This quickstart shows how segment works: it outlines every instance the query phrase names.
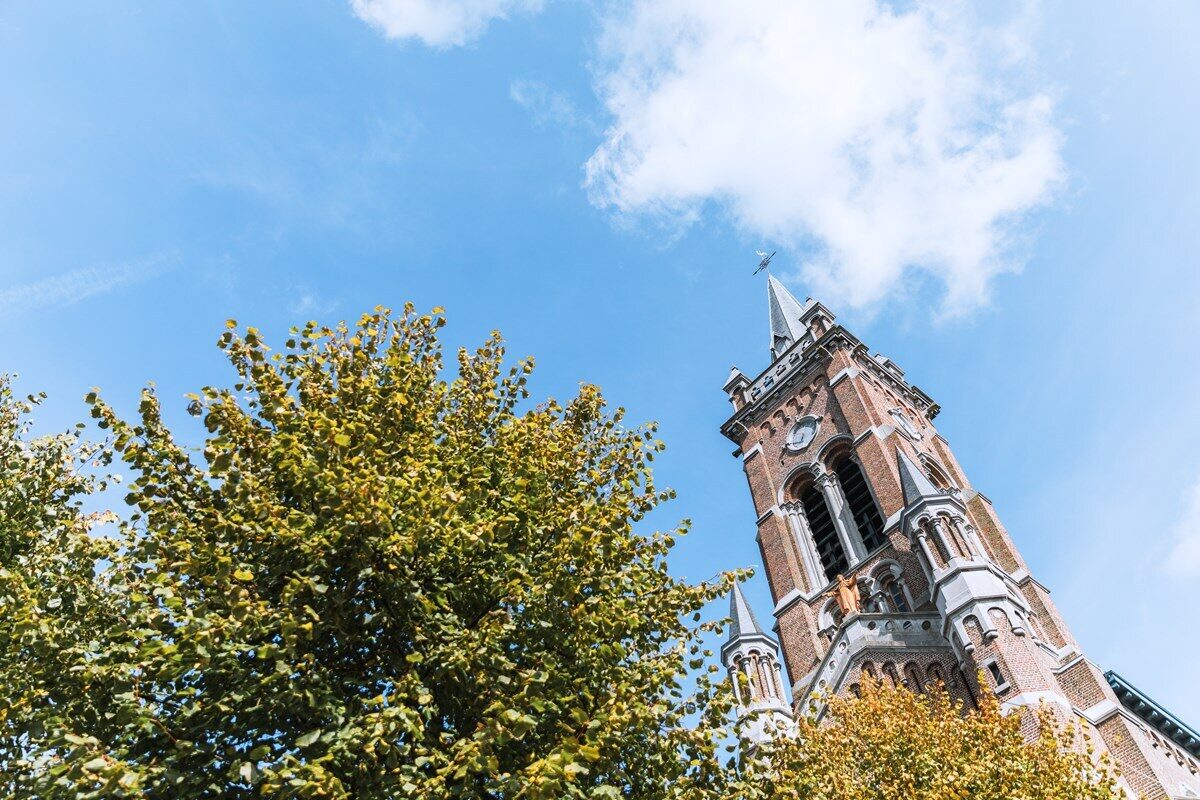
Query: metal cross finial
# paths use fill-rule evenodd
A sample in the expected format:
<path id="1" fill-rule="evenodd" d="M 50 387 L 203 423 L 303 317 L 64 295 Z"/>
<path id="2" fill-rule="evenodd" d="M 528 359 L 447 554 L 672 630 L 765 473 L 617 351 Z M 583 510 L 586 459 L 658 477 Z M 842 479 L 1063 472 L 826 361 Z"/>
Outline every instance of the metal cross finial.
<path id="1" fill-rule="evenodd" d="M 775 256 L 776 250 L 768 254 L 763 251 L 756 251 L 756 253 L 761 259 L 756 270 L 754 271 L 754 275 L 763 270 L 769 268 L 770 261 Z"/>

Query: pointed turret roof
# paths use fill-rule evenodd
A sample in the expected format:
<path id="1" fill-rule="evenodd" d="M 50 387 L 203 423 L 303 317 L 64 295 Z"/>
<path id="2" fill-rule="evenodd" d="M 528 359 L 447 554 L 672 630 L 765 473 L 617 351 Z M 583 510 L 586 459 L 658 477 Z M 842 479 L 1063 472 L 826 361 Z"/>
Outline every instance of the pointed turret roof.
<path id="1" fill-rule="evenodd" d="M 769 273 L 768 278 L 768 296 L 771 331 L 771 350 L 776 357 L 792 344 L 801 339 L 806 334 L 806 326 L 800 321 L 806 307 L 797 300 L 781 282 Z"/>
<path id="2" fill-rule="evenodd" d="M 732 623 L 728 640 L 731 642 L 744 635 L 756 634 L 765 635 L 740 589 L 739 584 L 735 583 L 732 588 L 730 600 L 730 615 Z"/>
<path id="3" fill-rule="evenodd" d="M 901 450 L 897 447 L 896 451 L 901 485 L 906 506 L 910 506 L 919 500 L 928 497 L 941 495 L 923 471 Z"/>

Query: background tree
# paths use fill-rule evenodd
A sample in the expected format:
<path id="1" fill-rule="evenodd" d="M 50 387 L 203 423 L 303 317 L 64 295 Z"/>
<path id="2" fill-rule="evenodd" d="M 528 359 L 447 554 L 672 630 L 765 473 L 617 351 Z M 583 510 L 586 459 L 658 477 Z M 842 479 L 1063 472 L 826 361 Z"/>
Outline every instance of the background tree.
<path id="1" fill-rule="evenodd" d="M 985 691 L 977 709 L 965 714 L 940 686 L 920 693 L 876 683 L 866 678 L 859 697 L 830 698 L 827 722 L 817 725 L 809 718 L 802 719 L 794 736 L 784 737 L 761 749 L 753 770 L 753 784 L 762 797 L 777 800 L 954 800 L 969 798 L 992 800 L 1115 800 L 1124 796 L 1118 789 L 1107 756 L 1097 757 L 1090 745 L 1071 728 L 1057 724 L 1050 715 L 1039 715 L 1038 737 L 1028 742 L 1021 728 L 1021 713 L 1002 715 L 996 697 Z"/>
<path id="2" fill-rule="evenodd" d="M 82 440 L 81 427 L 59 435 L 31 436 L 30 414 L 43 397 L 14 395 L 10 376 L 0 375 L 0 794 L 6 797 L 37 796 L 32 787 L 34 768 L 48 769 L 62 742 L 54 731 L 102 721 L 94 701 L 103 698 L 83 691 L 78 677 L 97 633 L 120 624 L 102 580 L 96 575 L 96 564 L 112 553 L 113 540 L 91 535 L 93 526 L 112 517 L 106 513 L 85 513 L 81 505 L 88 495 L 105 485 L 93 470 L 107 463 L 110 454 L 102 447 Z"/>
<path id="3" fill-rule="evenodd" d="M 86 653 L 59 648 L 84 713 L 62 714 L 41 695 L 26 703 L 14 736 L 25 736 L 26 792 L 39 797 L 327 797 L 331 798 L 560 797 L 727 797 L 732 776 L 719 758 L 730 699 L 703 670 L 697 611 L 728 587 L 728 577 L 693 586 L 668 575 L 665 558 L 680 531 L 641 535 L 634 526 L 670 494 L 654 488 L 648 464 L 661 447 L 652 428 L 629 428 L 590 385 L 566 405 L 525 403 L 530 361 L 505 372 L 497 335 L 474 353 L 459 352 L 457 376 L 445 381 L 437 333 L 444 319 L 407 310 L 397 317 L 382 310 L 332 330 L 309 324 L 274 354 L 251 327 L 239 336 L 233 323 L 219 342 L 238 374 L 232 388 L 204 388 L 190 406 L 207 431 L 202 451 L 189 450 L 167 429 L 154 391 L 144 391 L 136 421 L 127 421 L 94 393 L 88 400 L 132 477 L 128 502 L 134 507 L 118 552 L 108 552 L 95 586 L 120 621 L 92 632 Z M 59 580 L 40 567 L 39 580 Z"/>

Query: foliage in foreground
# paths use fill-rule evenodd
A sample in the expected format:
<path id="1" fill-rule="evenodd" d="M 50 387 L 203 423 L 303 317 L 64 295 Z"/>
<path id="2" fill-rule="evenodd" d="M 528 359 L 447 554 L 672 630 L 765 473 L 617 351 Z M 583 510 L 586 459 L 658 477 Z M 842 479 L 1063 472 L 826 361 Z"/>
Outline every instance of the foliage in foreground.
<path id="1" fill-rule="evenodd" d="M 799 722 L 795 737 L 781 737 L 773 744 L 762 749 L 752 777 L 756 787 L 771 800 L 960 800 L 965 797 L 992 800 L 1114 800 L 1120 797 L 1107 755 L 1096 758 L 1086 739 L 1046 714 L 1038 715 L 1038 736 L 1029 743 L 1021 729 L 1022 714 L 1002 715 L 995 695 L 984 693 L 978 708 L 965 714 L 940 685 L 921 694 L 866 679 L 859 698 L 830 698 L 827 721 L 819 725 L 807 718 Z"/>
<path id="2" fill-rule="evenodd" d="M 39 396 L 15 397 L 9 376 L 0 375 L 0 794 L 6 797 L 20 796 L 27 776 L 43 763 L 41 744 L 50 729 L 56 729 L 95 704 L 83 698 L 78 677 L 90 654 L 96 633 L 116 629 L 123 623 L 110 604 L 103 579 L 96 574 L 96 565 L 113 553 L 113 541 L 93 534 L 94 528 L 112 515 L 83 512 L 82 501 L 105 483 L 91 473 L 108 462 L 108 451 L 81 438 L 81 426 L 67 433 L 35 437 L 30 434 L 30 414 L 43 398 Z"/>
<path id="3" fill-rule="evenodd" d="M 191 403 L 207 432 L 202 454 L 183 447 L 164 423 L 154 391 L 143 391 L 137 421 L 127 421 L 95 394 L 88 399 L 133 479 L 127 501 L 133 508 L 120 551 L 88 552 L 75 523 L 4 519 L 6 542 L 27 529 L 65 540 L 45 553 L 69 552 L 64 586 L 52 566 L 28 564 L 25 593 L 101 595 L 105 614 L 82 635 L 56 633 L 68 607 L 17 599 L 17 625 L 39 654 L 32 658 L 4 643 L 2 676 L 29 670 L 20 713 L 7 715 L 2 751 L 9 797 L 321 797 L 325 798 L 564 797 L 719 797 L 729 774 L 719 756 L 730 699 L 700 668 L 698 610 L 728 587 L 728 578 L 692 586 L 667 575 L 665 557 L 680 531 L 642 535 L 633 526 L 666 497 L 651 482 L 649 463 L 661 446 L 650 428 L 626 428 L 593 386 L 565 405 L 550 401 L 525 410 L 527 361 L 506 372 L 499 337 L 458 358 L 457 377 L 444 381 L 438 317 L 409 310 L 397 317 L 381 311 L 332 330 L 309 324 L 273 354 L 252 327 L 240 336 L 232 326 L 219 342 L 239 376 L 232 388 L 205 388 Z M 83 579 L 98 556 L 109 559 L 94 581 Z"/>

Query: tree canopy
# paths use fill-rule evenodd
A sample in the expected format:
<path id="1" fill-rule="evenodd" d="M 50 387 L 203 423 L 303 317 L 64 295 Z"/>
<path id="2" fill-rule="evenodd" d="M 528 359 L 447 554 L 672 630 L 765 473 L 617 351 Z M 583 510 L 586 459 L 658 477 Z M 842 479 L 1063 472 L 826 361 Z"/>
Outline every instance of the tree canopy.
<path id="1" fill-rule="evenodd" d="M 1050 714 L 1033 710 L 1023 712 L 1037 715 L 1037 736 L 1029 741 L 1022 729 L 1022 713 L 1002 714 L 996 696 L 985 692 L 968 712 L 941 685 L 918 692 L 865 679 L 859 696 L 829 697 L 827 718 L 817 723 L 812 716 L 802 716 L 795 730 L 760 749 L 748 783 L 770 800 L 955 800 L 969 797 L 990 800 L 1115 800 L 1125 796 L 1117 786 L 1109 757 L 1097 754 L 1087 739 L 1074 727 L 1057 722 Z"/>
<path id="2" fill-rule="evenodd" d="M 397 316 L 381 310 L 331 330 L 309 323 L 274 353 L 254 328 L 228 330 L 219 341 L 237 375 L 232 387 L 207 387 L 191 398 L 190 412 L 204 423 L 204 446 L 191 450 L 165 425 L 157 394 L 144 390 L 135 421 L 127 420 L 95 392 L 87 399 L 132 479 L 120 550 L 70 554 L 71 587 L 84 582 L 88 558 L 106 559 L 90 589 L 113 620 L 92 626 L 85 637 L 32 636 L 53 658 L 43 664 L 5 647 L 5 675 L 27 668 L 38 682 L 52 669 L 68 676 L 53 696 L 37 693 L 7 719 L 6 763 L 25 765 L 13 791 L 39 797 L 616 797 L 708 797 L 722 786 L 721 730 L 730 702 L 701 667 L 699 609 L 727 588 L 728 577 L 693 585 L 668 575 L 665 557 L 682 530 L 644 534 L 634 526 L 670 494 L 654 487 L 648 465 L 662 446 L 651 427 L 629 427 L 590 385 L 568 403 L 527 403 L 528 360 L 506 370 L 500 337 L 457 357 L 457 375 L 446 379 L 438 333 L 444 318 L 407 309 Z M 97 540 L 72 536 L 80 525 L 6 518 L 6 545 L 30 530 L 64 538 L 45 558 Z M 69 615 L 9 589 L 9 607 L 21 606 L 15 625 L 44 629 Z M 46 566 L 25 567 L 43 585 L 57 581 Z M 68 480 L 54 490 L 64 497 L 77 489 Z"/>

